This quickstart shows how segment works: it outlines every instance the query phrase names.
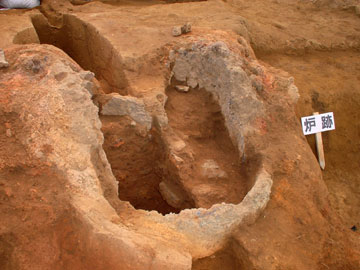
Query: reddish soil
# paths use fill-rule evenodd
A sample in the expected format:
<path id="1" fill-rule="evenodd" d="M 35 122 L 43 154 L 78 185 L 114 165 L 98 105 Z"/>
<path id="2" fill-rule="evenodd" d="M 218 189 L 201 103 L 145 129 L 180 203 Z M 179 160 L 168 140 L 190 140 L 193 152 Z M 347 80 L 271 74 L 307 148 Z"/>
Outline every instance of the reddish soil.
<path id="1" fill-rule="evenodd" d="M 166 148 L 159 134 L 153 129 L 150 133 L 130 119 L 125 117 L 119 117 L 101 116 L 102 124 L 105 141 L 103 146 L 115 176 L 119 183 L 119 199 L 129 201 L 136 209 L 155 210 L 163 214 L 178 213 L 180 209 L 176 209 L 167 204 L 159 192 L 159 183 L 180 176 L 182 184 L 187 191 L 189 197 L 196 201 L 194 206 L 191 202 L 188 207 L 202 207 L 209 208 L 214 204 L 224 202 L 238 204 L 243 198 L 250 187 L 247 180 L 246 169 L 240 167 L 239 155 L 230 138 L 218 103 L 214 101 L 211 94 L 203 89 L 193 89 L 187 93 L 180 93 L 170 86 L 167 92 L 168 97 L 166 108 L 170 126 L 179 138 L 184 140 L 191 153 L 192 157 L 185 169 L 181 169 L 177 173 L 175 167 L 170 165 Z M 214 160 L 226 176 L 216 177 L 209 177 L 204 174 L 202 166 L 208 160 Z"/>
<path id="2" fill-rule="evenodd" d="M 275 174 L 274 195 L 265 215 L 259 219 L 253 228 L 245 227 L 238 233 L 237 241 L 253 241 L 252 248 L 246 256 L 266 258 L 265 266 L 273 266 L 267 261 L 304 265 L 318 255 L 322 257 L 315 269 L 358 270 L 355 266 L 359 256 L 353 252 L 360 249 L 360 204 L 359 149 L 360 125 L 358 119 L 360 108 L 360 95 L 359 18 L 352 9 L 333 8 L 324 1 L 236 0 L 222 3 L 228 12 L 218 11 L 217 6 L 208 5 L 205 9 L 198 5 L 193 8 L 178 4 L 164 11 L 164 20 L 183 17 L 172 13 L 186 14 L 195 27 L 229 29 L 245 36 L 251 43 L 259 58 L 270 65 L 286 71 L 293 76 L 300 93 L 300 99 L 296 107 L 297 117 L 309 115 L 315 112 L 334 112 L 337 130 L 323 133 L 326 163 L 323 175 L 328 190 L 332 208 L 336 209 L 339 217 L 329 217 L 330 209 L 309 209 L 306 201 L 317 201 L 319 197 L 313 194 L 302 194 L 304 199 L 295 196 L 293 190 L 302 190 L 301 186 L 310 185 L 314 182 L 297 183 L 297 179 L 307 179 L 307 172 L 296 172 L 297 163 L 293 163 L 291 143 L 288 137 L 278 154 L 285 155 L 283 163 L 273 165 L 278 168 Z M 28 158 L 25 148 L 14 138 L 5 137 L 8 126 L 20 132 L 21 128 L 13 115 L 0 115 L 0 156 L 8 156 L 8 168 L 2 171 L 0 177 L 0 269 L 9 270 L 18 269 L 13 260 L 19 253 L 24 257 L 16 258 L 31 268 L 31 259 L 52 269 L 61 269 L 59 265 L 46 264 L 48 259 L 55 258 L 63 259 L 54 247 L 59 246 L 75 254 L 76 243 L 72 246 L 66 241 L 73 238 L 62 221 L 67 218 L 66 194 L 59 192 L 63 187 L 62 179 L 55 179 L 56 173 L 47 165 Z M 217 193 L 200 202 L 205 208 L 223 201 L 234 203 L 239 202 L 250 188 L 246 171 L 239 166 L 238 154 L 231 141 L 224 126 L 224 120 L 217 104 L 208 93 L 201 89 L 192 90 L 188 93 L 179 93 L 170 87 L 167 92 L 169 98 L 166 107 L 170 126 L 192 150 L 195 158 L 193 170 L 188 171 L 186 186 L 189 193 L 200 184 L 217 185 Z M 163 143 L 159 135 L 154 130 L 147 135 L 141 127 L 132 125 L 130 119 L 113 117 L 102 117 L 105 151 L 119 184 L 119 199 L 128 201 L 137 209 L 156 210 L 163 214 L 180 211 L 166 204 L 157 187 L 161 181 L 176 174 L 168 165 Z M 194 261 L 193 270 L 218 269 L 251 269 L 251 265 L 238 261 L 239 254 L 234 254 L 234 247 L 230 247 L 210 257 Z M 67 2 L 46 0 L 40 10 L 49 18 L 52 25 L 60 27 L 62 22 L 60 12 L 94 13 L 99 11 L 99 5 L 74 7 Z M 41 38 L 42 42 L 56 43 L 80 62 L 87 60 L 87 53 L 68 40 L 74 41 L 61 29 L 45 29 Z M 139 18 L 134 24 L 148 20 L 150 25 L 159 19 L 159 14 L 152 16 L 154 10 L 148 11 L 144 8 L 159 2 L 145 1 L 104 1 L 101 12 L 111 11 L 122 6 L 129 8 L 135 6 L 144 13 L 134 14 Z M 220 182 L 204 178 L 199 170 L 204 159 L 214 159 L 229 176 Z M 16 16 L 27 16 L 28 11 L 1 11 L 0 28 L 6 38 L 16 23 Z M 119 67 L 119 80 L 124 85 L 117 85 L 121 93 L 127 93 L 127 84 Z M 106 76 L 114 75 L 105 64 L 102 71 L 105 86 Z M 314 136 L 308 136 L 307 140 L 315 155 Z M 83 65 L 91 70 L 101 57 Z M 315 171 L 309 157 L 308 166 L 309 170 Z M 325 231 L 326 239 L 318 234 L 317 230 Z M 356 233 L 349 229 L 354 225 L 359 229 Z M 282 140 L 280 131 L 274 140 Z M 60 37 L 55 40 L 51 40 L 54 33 Z M 157 41 L 153 38 L 146 41 L 150 44 Z M 316 46 L 306 48 L 309 41 Z M 245 23 L 249 32 L 242 32 Z M 327 189 L 321 189 L 322 194 L 327 194 Z M 51 243 L 44 235 L 51 236 Z M 0 168 L 5 166 L 0 159 Z M 239 16 L 246 18 L 246 24 Z M 110 92 L 114 86 L 107 86 Z M 289 180 L 289 174 L 295 178 Z"/>
<path id="3" fill-rule="evenodd" d="M 321 113 L 333 111 L 337 130 L 323 133 L 323 137 L 326 165 L 323 176 L 330 192 L 330 198 L 333 206 L 337 211 L 349 230 L 354 225 L 360 228 L 360 181 L 359 174 L 360 146 L 359 142 L 360 138 L 358 116 L 360 108 L 360 95 L 358 90 L 360 82 L 360 60 L 358 52 L 321 52 L 297 56 L 279 54 L 259 56 L 262 60 L 293 75 L 301 96 L 296 108 L 297 116 L 299 117 L 310 115 L 316 111 Z M 316 153 L 314 136 L 309 135 L 307 139 L 314 153 Z"/>
<path id="4" fill-rule="evenodd" d="M 230 138 L 224 123 L 224 119 L 220 107 L 217 102 L 213 99 L 212 94 L 203 89 L 193 89 L 186 93 L 177 92 L 174 87 L 169 87 L 167 92 L 168 98 L 166 106 L 166 110 L 169 120 L 169 125 L 182 140 L 189 146 L 193 153 L 194 162 L 192 162 L 193 170 L 189 172 L 185 180 L 187 189 L 196 192 L 204 187 L 204 193 L 201 200 L 197 202 L 199 207 L 210 207 L 214 204 L 223 202 L 232 203 L 239 203 L 246 194 L 249 188 L 246 175 L 246 171 L 240 167 L 239 155 Z M 226 174 L 226 177 L 210 179 L 202 174 L 202 165 L 207 160 L 214 160 Z"/>
<path id="5" fill-rule="evenodd" d="M 67 204 L 67 196 L 62 190 L 65 181 L 59 178 L 56 172 L 49 165 L 34 159 L 30 159 L 25 146 L 21 144 L 18 138 L 23 136 L 22 127 L 17 114 L 0 114 L 0 155 L 7 158 L 6 162 L 1 159 L 0 164 L 0 214 L 1 218 L 0 227 L 0 269 L 5 270 L 19 269 L 18 262 L 24 265 L 33 258 L 41 265 L 56 269 L 52 259 L 60 256 L 57 246 L 66 239 L 66 235 L 62 240 L 59 230 L 64 229 L 61 224 L 64 214 L 69 208 Z M 13 130 L 10 138 L 6 135 L 6 129 Z M 28 269 L 35 269 L 28 265 Z M 49 242 L 49 235 L 52 241 Z"/>
<path id="6" fill-rule="evenodd" d="M 119 198 L 124 201 L 129 201 L 136 209 L 155 210 L 162 214 L 166 214 L 171 212 L 178 213 L 180 209 L 176 209 L 167 204 L 159 192 L 159 183 L 165 178 L 170 176 L 164 161 L 165 155 L 164 149 L 156 133 L 148 134 L 145 128 L 137 126 L 131 125 L 131 119 L 124 117 L 101 116 L 103 130 L 105 141 L 103 147 L 113 171 L 114 175 L 119 183 Z"/>

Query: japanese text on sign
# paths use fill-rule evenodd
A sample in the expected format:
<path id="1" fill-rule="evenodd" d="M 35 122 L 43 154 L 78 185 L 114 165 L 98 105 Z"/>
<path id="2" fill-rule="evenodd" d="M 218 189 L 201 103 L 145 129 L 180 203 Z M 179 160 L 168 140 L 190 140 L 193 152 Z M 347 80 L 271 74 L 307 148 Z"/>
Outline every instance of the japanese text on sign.
<path id="1" fill-rule="evenodd" d="M 308 135 L 326 131 L 333 130 L 335 129 L 335 123 L 334 119 L 333 112 L 328 112 L 330 113 L 318 114 L 320 115 L 315 115 L 304 117 L 301 118 L 302 126 L 304 135 Z"/>

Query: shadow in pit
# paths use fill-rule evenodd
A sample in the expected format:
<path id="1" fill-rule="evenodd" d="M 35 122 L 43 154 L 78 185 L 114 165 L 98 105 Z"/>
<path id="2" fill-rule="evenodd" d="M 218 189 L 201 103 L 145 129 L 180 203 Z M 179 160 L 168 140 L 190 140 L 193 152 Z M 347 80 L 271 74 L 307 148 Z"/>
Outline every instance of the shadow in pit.
<path id="1" fill-rule="evenodd" d="M 127 80 L 123 71 L 123 67 L 121 57 L 108 40 L 99 34 L 95 27 L 83 21 L 72 15 L 66 14 L 63 17 L 63 25 L 59 28 L 54 27 L 49 24 L 45 16 L 41 15 L 36 15 L 32 17 L 32 22 L 39 38 L 40 43 L 53 45 L 61 49 L 77 62 L 84 70 L 89 70 L 95 73 L 96 77 L 102 86 L 102 89 L 107 93 L 115 92 L 123 95 L 127 95 L 129 86 Z"/>
<path id="2" fill-rule="evenodd" d="M 131 119 L 126 117 L 106 116 L 101 115 L 102 127 L 105 141 L 103 147 L 119 185 L 118 191 L 120 200 L 130 202 L 135 209 L 155 210 L 162 214 L 177 213 L 184 209 L 193 208 L 194 204 L 188 197 L 182 196 L 182 206 L 175 208 L 169 205 L 163 198 L 159 190 L 160 183 L 167 179 L 177 177 L 173 167 L 169 164 L 167 152 L 158 134 L 154 130 L 149 133 L 137 124 L 133 125 Z M 100 35 L 94 27 L 71 15 L 64 15 L 62 28 L 51 27 L 45 17 L 41 15 L 32 16 L 32 21 L 41 43 L 50 44 L 60 48 L 76 61 L 83 69 L 93 71 L 102 85 L 102 89 L 107 93 L 116 92 L 127 96 L 129 86 L 124 74 L 120 55 L 112 47 L 109 41 Z M 106 192 L 108 187 L 103 187 Z M 180 192 L 182 188 L 177 188 Z"/>
<path id="3" fill-rule="evenodd" d="M 100 116 L 102 123 L 102 130 L 105 139 L 103 148 L 111 165 L 113 173 L 119 184 L 119 198 L 123 201 L 129 201 L 134 208 L 146 210 L 155 210 L 162 214 L 177 213 L 186 208 L 193 208 L 193 204 L 190 199 L 186 199 L 181 209 L 170 206 L 163 198 L 159 190 L 159 184 L 166 179 L 171 179 L 177 176 L 167 162 L 168 159 L 166 150 L 160 137 L 154 129 L 148 133 L 146 129 L 137 124 L 128 117 L 108 116 Z"/>
<path id="4" fill-rule="evenodd" d="M 260 160 L 256 161 L 250 156 L 247 163 L 241 163 L 238 150 L 230 137 L 220 105 L 214 98 L 212 94 L 204 89 L 195 88 L 185 92 L 178 91 L 175 86 L 179 83 L 174 81 L 167 89 L 168 100 L 165 108 L 169 119 L 169 124 L 177 136 L 182 139 L 190 150 L 193 156 L 193 160 L 189 162 L 190 169 L 186 170 L 188 174 L 182 174 L 182 182 L 189 195 L 195 202 L 196 207 L 209 208 L 213 205 L 222 202 L 236 204 L 240 203 L 254 184 L 250 179 L 255 179 L 255 175 L 259 168 Z"/>

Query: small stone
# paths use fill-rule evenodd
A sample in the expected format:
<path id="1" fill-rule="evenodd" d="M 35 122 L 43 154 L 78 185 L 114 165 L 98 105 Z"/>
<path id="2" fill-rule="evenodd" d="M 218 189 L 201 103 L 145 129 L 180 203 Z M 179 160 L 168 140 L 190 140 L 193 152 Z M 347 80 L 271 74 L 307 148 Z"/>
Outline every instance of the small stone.
<path id="1" fill-rule="evenodd" d="M 182 47 L 178 49 L 178 53 L 182 55 L 186 55 L 187 53 L 186 49 L 183 47 Z"/>
<path id="2" fill-rule="evenodd" d="M 185 161 L 183 159 L 175 154 L 172 154 L 172 156 L 177 163 L 182 163 Z"/>
<path id="3" fill-rule="evenodd" d="M 172 35 L 175 37 L 180 36 L 182 33 L 182 27 L 178 26 L 174 26 L 176 27 L 173 27 L 172 31 Z"/>
<path id="4" fill-rule="evenodd" d="M 170 61 L 174 61 L 175 59 L 176 54 L 174 50 L 170 50 L 169 53 L 169 59 Z"/>
<path id="5" fill-rule="evenodd" d="M 90 81 L 95 77 L 95 74 L 93 72 L 87 71 L 81 71 L 80 73 L 80 77 L 85 80 Z"/>
<path id="6" fill-rule="evenodd" d="M 126 96 L 122 96 L 116 93 L 107 95 L 110 99 L 104 104 L 102 104 L 102 108 L 101 113 L 102 115 L 127 116 L 131 117 L 134 121 L 141 125 L 145 126 L 149 131 L 152 124 L 152 118 L 150 114 L 146 111 L 144 102 L 140 99 L 134 97 Z"/>
<path id="7" fill-rule="evenodd" d="M 177 85 L 176 87 L 175 85 L 175 89 L 179 92 L 185 92 L 186 93 L 187 91 L 188 93 L 190 88 L 187 86 Z"/>
<path id="8" fill-rule="evenodd" d="M 12 135 L 12 133 L 10 129 L 6 129 L 6 135 L 7 137 L 11 137 Z"/>
<path id="9" fill-rule="evenodd" d="M 257 92 L 262 92 L 263 90 L 263 85 L 261 79 L 256 76 L 257 75 L 252 74 L 250 77 L 252 82 L 252 86 L 256 89 Z"/>
<path id="10" fill-rule="evenodd" d="M 296 104 L 298 100 L 300 97 L 299 91 L 297 87 L 293 84 L 291 84 L 288 89 L 288 93 L 293 102 Z"/>
<path id="11" fill-rule="evenodd" d="M 94 86 L 92 82 L 88 81 L 87 81 L 81 85 L 92 95 L 94 95 Z"/>
<path id="12" fill-rule="evenodd" d="M 9 197 L 13 197 L 13 192 L 11 188 L 10 187 L 6 187 L 4 188 L 5 194 Z"/>
<path id="13" fill-rule="evenodd" d="M 61 81 L 65 79 L 67 77 L 68 73 L 64 72 L 60 72 L 56 74 L 54 75 L 56 76 L 54 76 L 56 80 L 60 82 Z"/>
<path id="14" fill-rule="evenodd" d="M 287 27 L 282 24 L 278 22 L 274 22 L 276 23 L 273 23 L 273 27 L 274 26 L 278 28 L 283 30 L 286 29 L 286 28 Z"/>
<path id="15" fill-rule="evenodd" d="M 173 84 L 172 83 L 172 79 L 174 75 L 172 71 L 169 77 L 168 84 L 169 85 Z"/>
<path id="16" fill-rule="evenodd" d="M 6 62 L 5 55 L 4 51 L 0 49 L 0 68 L 5 68 L 9 66 L 9 64 L 7 61 Z"/>
<path id="17" fill-rule="evenodd" d="M 172 148 L 177 152 L 179 152 L 183 150 L 186 146 L 185 142 L 181 140 L 177 140 L 179 141 L 174 141 L 176 142 L 172 143 Z"/>
<path id="18" fill-rule="evenodd" d="M 244 38 L 242 37 L 238 37 L 237 41 L 239 41 L 237 42 L 243 46 L 246 46 L 246 42 Z"/>
<path id="19" fill-rule="evenodd" d="M 175 37 L 191 32 L 191 23 L 187 22 L 189 23 L 187 23 L 182 26 L 175 26 L 172 30 L 172 35 Z"/>
<path id="20" fill-rule="evenodd" d="M 181 208 L 182 202 L 183 204 L 183 199 L 182 199 L 180 194 L 175 190 L 173 186 L 163 181 L 159 184 L 159 190 L 161 195 L 166 202 L 170 205 L 175 208 Z"/>
<path id="21" fill-rule="evenodd" d="M 189 23 L 187 23 L 181 27 L 181 31 L 183 35 L 184 34 L 191 32 L 191 23 L 187 22 Z"/>
<path id="22" fill-rule="evenodd" d="M 30 71 L 35 74 L 39 73 L 42 69 L 43 71 L 43 66 L 41 60 L 36 58 L 33 58 L 26 62 L 25 65 L 26 70 Z"/>
<path id="23" fill-rule="evenodd" d="M 226 172 L 222 170 L 216 162 L 215 160 L 209 159 L 210 160 L 205 160 L 205 161 L 202 165 L 202 174 L 207 177 L 210 178 L 226 178 L 227 176 Z"/>
<path id="24" fill-rule="evenodd" d="M 162 106 L 165 106 L 167 100 L 167 96 L 162 93 L 160 93 L 156 95 L 156 99 L 159 101 Z"/>
<path id="25" fill-rule="evenodd" d="M 229 55 L 230 52 L 228 46 L 222 41 L 217 41 L 209 46 L 212 51 L 217 54 L 222 56 L 226 56 Z"/>
<path id="26" fill-rule="evenodd" d="M 136 122 L 135 121 L 131 121 L 130 125 L 134 127 L 135 125 L 136 127 Z"/>
<path id="27" fill-rule="evenodd" d="M 198 83 L 195 79 L 191 78 L 189 79 L 188 79 L 187 83 L 189 87 L 191 87 L 193 89 L 197 87 L 198 85 Z"/>
<path id="28" fill-rule="evenodd" d="M 154 118 L 154 122 L 155 120 L 156 124 L 161 130 L 167 128 L 168 126 L 168 119 L 167 115 L 163 114 L 158 114 L 160 115 L 155 115 Z"/>

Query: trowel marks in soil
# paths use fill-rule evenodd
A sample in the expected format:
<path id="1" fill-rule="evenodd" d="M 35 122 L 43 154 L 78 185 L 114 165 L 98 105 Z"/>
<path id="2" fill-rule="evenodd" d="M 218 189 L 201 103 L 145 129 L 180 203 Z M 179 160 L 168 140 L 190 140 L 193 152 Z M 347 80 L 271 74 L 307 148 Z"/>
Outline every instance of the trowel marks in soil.
<path id="1" fill-rule="evenodd" d="M 186 93 L 177 91 L 175 87 L 171 86 L 167 90 L 168 100 L 166 106 L 166 110 L 169 120 L 169 125 L 174 131 L 186 144 L 192 152 L 194 160 L 192 164 L 192 169 L 182 180 L 186 189 L 189 190 L 195 202 L 197 207 L 202 207 L 209 208 L 214 204 L 223 202 L 236 204 L 242 201 L 248 190 L 247 180 L 240 167 L 238 151 L 234 146 L 229 136 L 219 104 L 213 99 L 212 94 L 203 89 L 193 89 Z"/>
<path id="2" fill-rule="evenodd" d="M 96 77 L 101 84 L 103 89 L 106 93 L 116 92 L 126 96 L 128 84 L 123 71 L 122 62 L 120 55 L 113 47 L 107 39 L 100 35 L 98 31 L 91 25 L 83 21 L 72 15 L 63 15 L 63 25 L 59 28 L 52 27 L 44 16 L 40 15 L 32 16 L 32 21 L 41 43 L 53 45 L 61 49 L 77 62 L 84 70 L 89 70 L 95 73 Z"/>

